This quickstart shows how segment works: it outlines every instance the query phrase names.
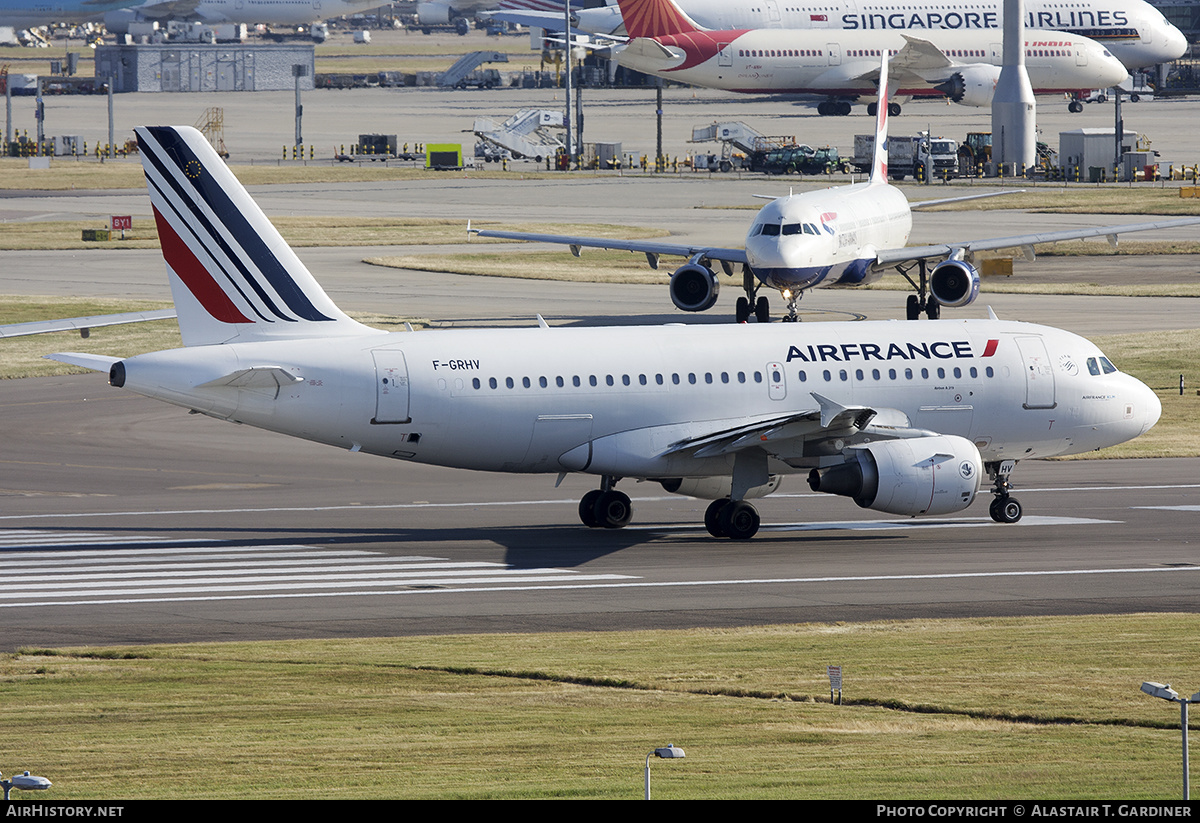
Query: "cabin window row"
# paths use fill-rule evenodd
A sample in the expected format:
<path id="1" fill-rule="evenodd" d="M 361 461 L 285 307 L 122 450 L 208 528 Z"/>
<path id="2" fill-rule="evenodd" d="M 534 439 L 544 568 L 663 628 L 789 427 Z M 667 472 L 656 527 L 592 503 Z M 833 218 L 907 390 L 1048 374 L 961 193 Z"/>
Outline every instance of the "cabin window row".
<path id="1" fill-rule="evenodd" d="M 817 57 L 824 56 L 822 49 L 738 49 L 738 57 Z"/>
<path id="2" fill-rule="evenodd" d="M 919 373 L 920 379 L 929 380 L 932 373 L 939 379 L 945 379 L 949 376 L 960 380 L 964 375 L 964 370 L 958 366 L 950 369 L 939 367 L 932 371 L 928 368 L 914 369 L 910 367 L 902 370 L 891 368 L 886 370 L 887 379 L 894 381 L 901 379 L 914 380 Z M 875 367 L 869 373 L 872 380 L 883 381 L 885 372 Z M 854 380 L 859 381 L 866 381 L 868 372 L 862 368 L 854 370 Z M 821 371 L 820 376 L 825 382 L 834 382 L 835 373 L 827 369 Z M 836 372 L 836 376 L 839 381 L 848 381 L 851 373 L 846 369 L 841 369 Z M 977 379 L 980 373 L 978 368 L 971 366 L 965 372 L 970 378 Z M 806 370 L 800 370 L 797 376 L 801 383 L 807 382 L 810 376 Z M 993 368 L 989 366 L 982 371 L 987 378 L 993 378 L 995 373 Z M 816 379 L 815 371 L 812 378 Z"/>
<path id="3" fill-rule="evenodd" d="M 502 385 L 508 389 L 522 388 L 531 389 L 535 384 L 541 388 L 549 388 L 552 382 L 556 388 L 568 388 L 598 387 L 633 386 L 666 385 L 668 381 L 673 385 L 705 383 L 710 385 L 719 382 L 723 384 L 738 383 L 763 383 L 763 372 L 755 371 L 751 373 L 737 372 L 734 376 L 727 372 L 698 374 L 694 373 L 665 375 L 660 373 L 649 376 L 645 374 L 632 375 L 626 374 L 618 375 L 557 376 L 551 379 L 545 376 L 535 378 L 525 377 L 519 378 L 507 377 L 502 380 L 494 377 L 486 379 L 486 388 L 499 389 Z M 484 389 L 485 381 L 480 378 L 473 378 L 472 383 L 474 390 Z"/>

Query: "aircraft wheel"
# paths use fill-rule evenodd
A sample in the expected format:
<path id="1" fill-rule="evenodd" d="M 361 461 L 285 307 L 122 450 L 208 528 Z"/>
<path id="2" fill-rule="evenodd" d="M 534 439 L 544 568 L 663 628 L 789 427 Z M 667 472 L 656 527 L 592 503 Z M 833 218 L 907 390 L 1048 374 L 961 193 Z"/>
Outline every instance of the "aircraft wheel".
<path id="1" fill-rule="evenodd" d="M 605 528 L 612 529 L 622 528 L 630 522 L 632 514 L 631 499 L 620 491 L 610 490 L 606 492 L 602 492 L 595 505 L 595 513 L 597 525 Z"/>
<path id="2" fill-rule="evenodd" d="M 756 534 L 760 526 L 760 518 L 755 508 L 750 504 L 743 501 L 734 501 L 723 507 L 718 518 L 718 525 L 725 535 L 733 540 L 748 540 Z"/>
<path id="3" fill-rule="evenodd" d="M 1140 95 L 1135 92 L 1130 94 L 1130 102 L 1137 103 L 1140 99 Z"/>
<path id="4" fill-rule="evenodd" d="M 867 104 L 867 114 L 872 117 L 876 117 L 878 110 L 878 102 L 875 102 Z"/>
<path id="5" fill-rule="evenodd" d="M 750 314 L 750 304 L 748 298 L 740 296 L 737 300 L 735 313 L 736 315 L 736 322 L 740 324 L 748 321 Z"/>
<path id="6" fill-rule="evenodd" d="M 603 492 L 598 489 L 594 489 L 585 494 L 581 500 L 579 506 L 579 516 L 582 523 L 589 528 L 595 528 L 599 526 L 596 513 L 597 503 Z"/>
<path id="7" fill-rule="evenodd" d="M 925 310 L 927 317 L 931 320 L 936 320 L 940 318 L 940 303 L 935 298 L 930 297 L 927 302 Z"/>
<path id="8" fill-rule="evenodd" d="M 719 523 L 721 511 L 732 502 L 729 498 L 722 498 L 711 502 L 708 507 L 705 514 L 704 521 L 706 529 L 711 536 L 719 538 L 726 536 Z"/>
<path id="9" fill-rule="evenodd" d="M 766 296 L 758 297 L 755 307 L 755 318 L 758 323 L 770 323 L 770 315 L 769 302 Z"/>
<path id="10" fill-rule="evenodd" d="M 892 102 L 888 104 L 888 114 L 891 116 L 899 116 L 901 112 L 901 108 L 900 104 Z"/>
<path id="11" fill-rule="evenodd" d="M 907 299 L 906 314 L 908 320 L 916 320 L 920 318 L 921 310 L 919 299 L 917 295 L 909 295 Z"/>
<path id="12" fill-rule="evenodd" d="M 1023 512 L 1021 504 L 1014 498 L 1006 496 L 995 498 L 990 507 L 991 518 L 997 523 L 1016 523 L 1021 519 Z"/>
<path id="13" fill-rule="evenodd" d="M 1083 104 L 1078 101 L 1072 101 L 1068 107 L 1069 112 L 1074 113 L 1080 113 L 1083 109 Z"/>
<path id="14" fill-rule="evenodd" d="M 852 105 L 848 102 L 842 102 L 837 103 L 837 115 L 842 116 L 847 116 L 851 114 L 852 110 Z"/>

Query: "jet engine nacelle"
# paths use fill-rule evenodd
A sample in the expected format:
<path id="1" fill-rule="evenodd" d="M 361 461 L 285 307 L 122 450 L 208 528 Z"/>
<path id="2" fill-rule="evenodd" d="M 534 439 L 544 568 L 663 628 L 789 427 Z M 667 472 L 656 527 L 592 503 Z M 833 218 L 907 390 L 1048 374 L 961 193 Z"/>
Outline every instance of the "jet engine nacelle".
<path id="1" fill-rule="evenodd" d="M 978 270 L 964 260 L 945 260 L 934 268 L 930 276 L 929 285 L 930 292 L 941 305 L 958 308 L 970 304 L 978 295 L 980 288 L 980 276 Z"/>
<path id="2" fill-rule="evenodd" d="M 822 469 L 814 469 L 808 477 L 812 490 L 852 497 L 860 507 L 902 515 L 940 515 L 960 511 L 970 505 L 978 492 L 982 468 L 981 456 L 974 444 L 960 436 L 943 435 L 880 442 L 853 449 L 847 462 Z"/>
<path id="3" fill-rule="evenodd" d="M 130 23 L 139 22 L 143 19 L 138 13 L 129 9 L 119 9 L 107 12 L 103 15 L 103 21 L 106 29 L 109 33 L 116 34 L 127 34 L 129 31 Z"/>
<path id="4" fill-rule="evenodd" d="M 714 476 L 710 477 L 664 479 L 659 481 L 665 490 L 671 493 L 701 499 L 714 500 L 731 497 L 732 478 L 727 476 Z M 765 497 L 778 489 L 781 479 L 779 475 L 770 475 L 767 483 L 750 489 L 743 498 L 748 499 Z"/>
<path id="5" fill-rule="evenodd" d="M 946 95 L 952 102 L 973 107 L 983 107 L 991 105 L 1000 73 L 1000 67 L 986 64 L 976 64 L 964 67 L 957 71 L 946 81 L 934 87 Z"/>
<path id="6" fill-rule="evenodd" d="M 448 4 L 429 2 L 419 2 L 417 6 L 417 17 L 419 25 L 432 26 L 448 25 L 451 21 L 453 16 L 453 10 Z"/>
<path id="7" fill-rule="evenodd" d="M 716 274 L 704 265 L 689 263 L 682 266 L 672 274 L 669 285 L 671 299 L 675 306 L 681 310 L 691 312 L 704 311 L 712 307 L 717 299 L 720 285 Z"/>

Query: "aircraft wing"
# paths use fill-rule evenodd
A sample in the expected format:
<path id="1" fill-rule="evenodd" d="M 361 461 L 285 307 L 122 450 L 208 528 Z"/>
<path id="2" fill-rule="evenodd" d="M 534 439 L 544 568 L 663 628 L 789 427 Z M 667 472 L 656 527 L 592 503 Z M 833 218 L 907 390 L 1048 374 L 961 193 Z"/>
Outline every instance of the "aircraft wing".
<path id="1" fill-rule="evenodd" d="M 177 312 L 173 309 L 79 317 L 56 320 L 31 322 L 5 325 L 0 325 L 0 338 L 5 338 L 74 330 L 80 331 L 82 336 L 87 336 L 88 329 L 115 325 L 154 321 L 175 318 Z"/>
<path id="2" fill-rule="evenodd" d="M 665 243 L 653 241 L 636 241 L 543 234 L 468 229 L 477 236 L 567 245 L 575 256 L 579 257 L 581 247 L 620 250 L 645 254 L 652 269 L 658 268 L 658 257 L 662 255 L 713 260 L 734 264 L 748 264 L 745 249 L 738 249 Z"/>
<path id="3" fill-rule="evenodd" d="M 184 18 L 194 14 L 200 4 L 200 0 L 159 0 L 155 2 L 151 2 L 144 5 L 135 7 L 137 12 L 146 18 L 152 19 L 167 18 Z"/>
<path id="4" fill-rule="evenodd" d="M 902 72 L 906 71 L 915 73 L 925 71 L 945 69 L 957 64 L 945 55 L 943 51 L 931 42 L 905 34 L 905 45 L 889 62 L 889 76 L 893 71 Z"/>
<path id="5" fill-rule="evenodd" d="M 1179 219 L 1039 233 L 934 245 L 883 250 L 876 253 L 875 266 L 884 267 L 916 260 L 948 256 L 958 253 L 973 254 L 978 252 L 1023 247 L 1031 250 L 1034 245 L 1106 236 L 1114 247 L 1119 234 L 1172 228 L 1200 224 L 1200 217 Z"/>
<path id="6" fill-rule="evenodd" d="M 797 455 L 806 440 L 822 440 L 830 438 L 850 438 L 862 432 L 872 439 L 893 439 L 909 437 L 930 436 L 931 432 L 912 428 L 908 417 L 898 410 L 857 405 L 846 406 L 813 391 L 814 408 L 786 415 L 740 423 L 708 433 L 689 437 L 671 444 L 665 454 L 690 452 L 697 458 L 721 456 L 752 448 L 759 448 L 773 454 Z"/>

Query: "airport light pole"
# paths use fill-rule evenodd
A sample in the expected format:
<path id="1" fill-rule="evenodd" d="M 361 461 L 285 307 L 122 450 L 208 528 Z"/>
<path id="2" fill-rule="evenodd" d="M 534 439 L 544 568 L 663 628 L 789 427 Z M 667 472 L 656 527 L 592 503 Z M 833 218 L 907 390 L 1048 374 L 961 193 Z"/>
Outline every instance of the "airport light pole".
<path id="1" fill-rule="evenodd" d="M 645 800 L 651 800 L 650 781 L 650 761 L 651 757 L 656 757 L 666 759 L 672 759 L 683 758 L 686 756 L 683 749 L 676 747 L 673 743 L 665 747 L 660 747 L 648 753 L 646 757 L 645 768 Z"/>
<path id="2" fill-rule="evenodd" d="M 293 72 L 295 83 L 295 147 L 299 148 L 303 145 L 302 134 L 302 111 L 303 109 L 301 101 L 301 78 L 307 76 L 307 66 L 303 64 L 293 64 Z"/>
<path id="3" fill-rule="evenodd" d="M 5 802 L 10 800 L 10 793 L 13 788 L 28 790 L 48 790 L 52 785 L 51 781 L 43 777 L 32 775 L 27 770 L 22 774 L 9 779 L 3 779 L 0 774 L 0 785 L 3 789 Z"/>
<path id="4" fill-rule="evenodd" d="M 1200 691 L 1188 698 L 1181 697 L 1169 685 L 1155 682 L 1144 682 L 1141 686 L 1141 690 L 1149 695 L 1173 702 L 1179 703 L 1181 715 L 1183 800 L 1190 800 L 1189 762 L 1188 743 L 1188 704 L 1193 703 L 1200 703 Z"/>

